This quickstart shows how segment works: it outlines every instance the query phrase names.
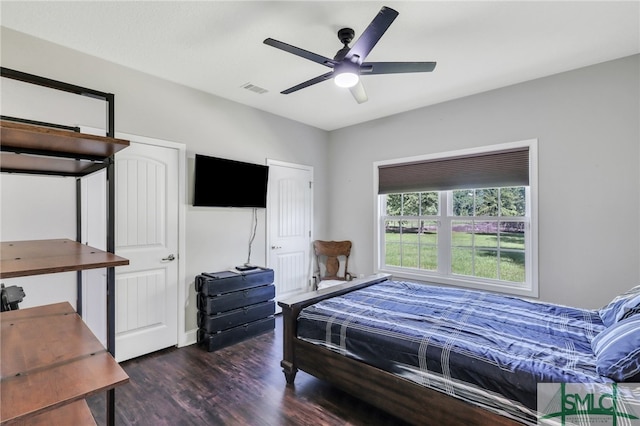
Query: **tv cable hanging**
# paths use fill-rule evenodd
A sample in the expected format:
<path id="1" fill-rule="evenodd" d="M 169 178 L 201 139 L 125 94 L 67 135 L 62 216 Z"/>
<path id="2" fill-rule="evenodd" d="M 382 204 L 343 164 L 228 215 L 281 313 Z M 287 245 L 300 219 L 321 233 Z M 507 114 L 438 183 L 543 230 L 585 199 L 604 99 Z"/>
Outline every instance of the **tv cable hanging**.
<path id="1" fill-rule="evenodd" d="M 252 227 L 249 240 L 248 249 L 248 255 L 247 260 L 245 264 L 241 266 L 237 266 L 236 269 L 240 271 L 247 271 L 257 269 L 257 267 L 251 264 L 251 255 L 252 245 L 256 235 L 257 229 L 257 208 L 252 208 Z"/>

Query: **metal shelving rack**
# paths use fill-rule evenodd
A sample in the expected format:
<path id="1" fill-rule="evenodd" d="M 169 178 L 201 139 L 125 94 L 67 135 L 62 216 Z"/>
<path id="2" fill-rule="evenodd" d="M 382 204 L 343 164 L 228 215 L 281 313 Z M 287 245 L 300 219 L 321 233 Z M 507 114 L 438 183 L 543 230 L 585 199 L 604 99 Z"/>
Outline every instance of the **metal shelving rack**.
<path id="1" fill-rule="evenodd" d="M 80 128 L 5 116 L 0 117 L 0 172 L 76 177 L 76 211 L 77 215 L 76 242 L 60 239 L 58 249 L 49 246 L 53 251 L 74 246 L 72 257 L 64 261 L 60 259 L 48 259 L 41 252 L 39 256 L 27 251 L 15 256 L 16 243 L 3 243 L 2 263 L 0 269 L 0 278 L 66 271 L 78 270 L 77 297 L 77 312 L 82 316 L 82 283 L 81 270 L 98 267 L 107 267 L 107 350 L 115 357 L 115 266 L 128 264 L 128 260 L 115 256 L 115 175 L 114 156 L 116 152 L 129 146 L 129 141 L 114 138 L 114 95 L 6 68 L 0 66 L 0 76 L 66 92 L 102 100 L 107 103 L 106 136 L 95 136 L 80 133 Z M 81 245 L 81 201 L 80 178 L 106 168 L 107 194 L 107 252 L 92 249 L 92 254 L 100 253 L 103 259 L 94 266 L 79 260 L 78 253 L 88 246 Z M 107 390 L 107 424 L 114 425 L 115 390 Z M 46 243 L 57 244 L 52 240 L 32 242 L 37 246 Z M 39 269 L 34 265 L 39 262 L 45 264 L 44 269 Z M 15 257 L 21 257 L 22 263 L 16 264 Z"/>

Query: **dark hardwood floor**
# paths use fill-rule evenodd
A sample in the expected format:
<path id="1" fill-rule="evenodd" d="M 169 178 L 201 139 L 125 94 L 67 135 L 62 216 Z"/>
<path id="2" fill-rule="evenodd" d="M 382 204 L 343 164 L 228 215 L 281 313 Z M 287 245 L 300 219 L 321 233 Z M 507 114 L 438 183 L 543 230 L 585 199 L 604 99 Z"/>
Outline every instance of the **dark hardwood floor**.
<path id="1" fill-rule="evenodd" d="M 298 372 L 294 386 L 287 386 L 280 364 L 282 357 L 282 318 L 277 314 L 275 330 L 210 353 L 196 345 L 180 348 L 171 348 L 121 363 L 131 381 L 115 390 L 116 416 L 115 425 L 249 425 L 253 426 L 296 425 L 406 425 L 402 421 L 363 402 L 303 372 Z M 98 425 L 106 424 L 105 408 L 106 396 L 102 393 L 87 399 Z"/>

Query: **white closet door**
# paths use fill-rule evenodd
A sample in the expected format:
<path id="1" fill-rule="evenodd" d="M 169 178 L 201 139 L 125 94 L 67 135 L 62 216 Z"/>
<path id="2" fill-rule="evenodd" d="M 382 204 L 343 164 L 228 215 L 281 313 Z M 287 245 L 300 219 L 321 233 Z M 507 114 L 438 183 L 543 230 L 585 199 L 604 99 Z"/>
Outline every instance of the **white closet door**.
<path id="1" fill-rule="evenodd" d="M 103 170 L 82 178 L 81 190 L 82 232 L 81 242 L 101 250 L 106 250 L 106 235 L 107 231 L 106 226 L 107 215 L 106 208 L 107 198 L 106 177 L 106 171 Z M 107 316 L 106 297 L 106 269 L 102 268 L 82 271 L 82 316 L 84 321 L 105 347 L 107 343 L 106 320 Z"/>
<path id="2" fill-rule="evenodd" d="M 276 289 L 276 301 L 310 290 L 311 264 L 312 194 L 313 169 L 306 166 L 270 161 L 269 166 L 268 212 L 269 234 L 269 267 L 274 270 L 274 281 Z"/>

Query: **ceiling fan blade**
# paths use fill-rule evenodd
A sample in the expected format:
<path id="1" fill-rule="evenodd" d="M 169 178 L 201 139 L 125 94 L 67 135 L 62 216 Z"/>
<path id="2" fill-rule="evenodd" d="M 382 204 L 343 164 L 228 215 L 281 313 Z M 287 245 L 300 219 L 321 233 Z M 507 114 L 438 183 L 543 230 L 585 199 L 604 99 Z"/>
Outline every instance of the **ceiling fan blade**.
<path id="1" fill-rule="evenodd" d="M 271 38 L 264 39 L 264 44 L 266 44 L 293 54 L 331 68 L 335 65 L 335 61 L 331 59 L 308 51 Z"/>
<path id="2" fill-rule="evenodd" d="M 283 94 L 289 94 L 296 91 L 324 81 L 333 77 L 333 71 L 329 72 L 314 78 L 306 81 L 290 88 L 279 93 Z"/>
<path id="3" fill-rule="evenodd" d="M 356 101 L 360 104 L 367 101 L 368 97 L 365 90 L 361 80 L 359 80 L 357 84 L 354 86 L 350 88 L 350 91 Z"/>
<path id="4" fill-rule="evenodd" d="M 362 63 L 398 15 L 398 12 L 393 9 L 383 6 L 380 11 L 354 44 L 346 55 L 345 58 L 360 64 Z"/>
<path id="5" fill-rule="evenodd" d="M 371 75 L 376 74 L 408 73 L 421 72 L 429 72 L 433 71 L 436 65 L 436 62 L 366 62 L 361 65 L 360 70 L 361 74 Z"/>

